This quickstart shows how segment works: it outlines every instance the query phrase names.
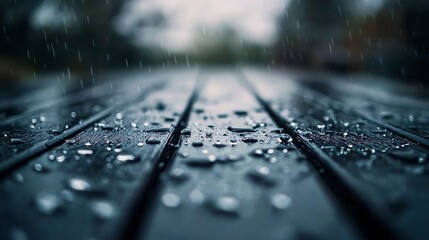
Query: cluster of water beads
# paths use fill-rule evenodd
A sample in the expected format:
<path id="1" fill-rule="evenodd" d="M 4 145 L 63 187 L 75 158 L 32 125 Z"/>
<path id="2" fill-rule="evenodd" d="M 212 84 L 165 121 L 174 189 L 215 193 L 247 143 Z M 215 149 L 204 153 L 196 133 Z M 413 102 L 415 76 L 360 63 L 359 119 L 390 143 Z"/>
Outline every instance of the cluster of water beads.
<path id="1" fill-rule="evenodd" d="M 74 199 L 73 194 L 67 190 L 63 190 L 60 194 L 43 192 L 36 194 L 33 200 L 37 210 L 44 214 L 53 214 L 61 211 L 65 209 L 65 201 Z M 91 202 L 90 209 L 94 216 L 102 220 L 106 220 L 111 218 L 116 215 L 116 209 L 113 203 L 104 199 L 98 199 Z M 72 177 L 65 181 L 65 186 L 75 192 L 84 193 L 93 193 L 100 190 L 95 187 L 87 179 L 76 177 Z M 90 148 L 93 145 L 89 141 L 80 148 L 73 151 L 78 156 L 90 156 L 94 154 L 94 150 Z M 62 152 L 52 151 L 52 153 L 48 155 L 48 159 L 52 161 L 63 162 L 67 159 L 67 151 L 65 150 Z M 120 154 L 115 158 L 119 161 L 124 162 L 131 162 L 138 161 L 140 157 L 130 154 Z M 110 130 L 117 129 L 116 126 L 102 122 L 95 125 L 94 129 L 100 128 L 103 130 Z M 35 163 L 32 167 L 34 171 L 39 173 L 48 172 L 49 168 L 45 167 L 42 163 Z M 167 132 L 171 130 L 171 125 L 147 129 L 147 132 Z M 25 143 L 25 140 L 18 138 L 12 138 L 8 141 L 10 145 L 17 145 Z M 123 117 L 120 113 L 115 115 L 115 125 L 122 125 L 123 121 Z M 17 183 L 24 183 L 24 178 L 22 174 L 15 174 L 14 178 Z M 52 135 L 59 135 L 63 133 L 61 129 L 56 128 L 49 131 L 48 133 Z M 158 144 L 162 142 L 157 139 L 151 138 L 146 141 L 147 144 Z M 177 117 L 165 117 L 163 121 L 170 122 L 174 122 Z M 66 139 L 66 145 L 73 145 L 77 142 L 73 139 Z M 137 123 L 132 122 L 130 127 L 138 128 Z M 120 146 L 114 149 L 120 149 Z M 66 192 L 70 194 L 61 194 Z M 41 121 L 45 121 L 44 117 Z M 152 125 L 160 125 L 154 123 Z M 32 123 L 35 124 L 37 120 Z"/>
<path id="2" fill-rule="evenodd" d="M 67 190 L 62 190 L 60 194 L 49 192 L 41 192 L 35 195 L 34 199 L 34 203 L 38 211 L 46 215 L 50 215 L 66 210 L 66 202 L 71 202 L 75 200 L 74 194 Z M 109 200 L 103 199 L 97 199 L 91 202 L 90 208 L 91 212 L 97 219 L 104 220 L 108 220 L 114 217 L 117 213 L 116 207 Z M 97 194 L 100 190 L 92 185 L 91 183 L 86 180 L 82 178 L 75 177 L 68 179 L 65 183 L 68 188 L 78 193 Z"/>
<path id="3" fill-rule="evenodd" d="M 37 210 L 42 213 L 48 215 L 56 213 L 66 209 L 65 201 L 71 202 L 75 200 L 74 194 L 67 190 L 62 190 L 60 194 L 53 193 L 49 192 L 41 192 L 37 194 L 34 198 L 34 202 Z M 64 182 L 66 187 L 77 193 L 91 194 L 90 195 L 98 196 L 105 190 L 100 186 L 94 186 L 94 184 L 83 178 L 77 177 L 73 177 L 68 179 Z M 97 199 L 92 202 L 90 208 L 91 211 L 95 217 L 101 220 L 107 220 L 113 218 L 116 214 L 117 211 L 113 204 L 109 200 L 103 199 Z"/>
<path id="4" fill-rule="evenodd" d="M 371 171 L 374 167 L 374 163 L 382 161 L 384 164 L 377 164 L 377 166 L 384 166 L 385 170 L 390 171 L 394 169 L 407 173 L 416 174 L 421 174 L 427 172 L 428 169 L 427 162 L 428 157 L 426 153 L 420 149 L 416 148 L 406 141 L 399 138 L 397 138 L 385 129 L 378 128 L 375 130 L 371 130 L 370 134 L 375 134 L 375 136 L 361 134 L 360 136 L 353 132 L 349 132 L 346 137 L 348 136 L 353 137 L 349 140 L 345 140 L 339 143 L 333 142 L 332 145 L 322 145 L 321 149 L 337 160 L 342 161 L 345 159 L 356 159 L 356 166 L 366 171 Z M 383 137 L 380 139 L 376 135 Z"/>
<path id="5" fill-rule="evenodd" d="M 230 194 L 217 196 L 218 197 L 207 197 L 201 190 L 195 189 L 190 191 L 188 196 L 190 201 L 194 204 L 199 205 L 203 205 L 215 213 L 228 216 L 239 216 L 242 208 L 240 199 Z M 251 181 L 264 187 L 272 187 L 276 185 L 277 181 L 270 169 L 266 166 L 261 165 L 258 165 L 246 171 L 244 177 L 248 178 Z M 292 201 L 290 197 L 284 193 L 274 192 L 270 197 L 268 203 L 276 210 L 282 211 L 290 208 Z M 218 161 L 218 157 L 214 155 L 206 155 L 199 157 L 191 157 L 185 154 L 185 163 L 189 166 L 209 166 Z M 182 184 L 190 179 L 191 176 L 186 167 L 182 166 L 173 168 L 170 172 L 168 176 L 174 184 Z M 161 199 L 161 203 L 168 208 L 176 208 L 184 202 L 179 195 L 179 194 L 168 192 L 162 195 Z M 265 155 L 273 155 L 276 151 L 280 150 L 280 152 L 287 153 L 289 147 L 291 151 L 296 150 L 292 145 L 287 147 L 283 146 L 278 148 L 256 149 L 250 153 L 251 157 L 256 152 L 261 158 Z M 244 158 L 241 155 L 240 159 Z"/>
<path id="6" fill-rule="evenodd" d="M 106 191 L 106 188 L 98 184 L 96 185 L 83 177 L 70 177 L 64 181 L 64 185 L 66 188 L 59 193 L 47 192 L 40 192 L 34 196 L 34 202 L 37 210 L 42 213 L 48 215 L 57 213 L 67 209 L 65 202 L 71 202 L 75 200 L 74 194 L 66 189 L 69 189 L 75 192 L 97 197 L 97 199 L 93 201 L 90 206 L 90 211 L 95 218 L 102 220 L 108 220 L 116 216 L 117 210 L 113 203 L 106 199 L 98 199 L 98 198 L 102 192 Z M 48 155 L 48 160 L 60 162 L 63 162 L 68 152 L 67 150 L 58 151 L 54 150 L 51 154 Z M 76 149 L 76 156 L 85 156 L 94 154 L 93 150 L 89 149 Z M 49 169 L 40 163 L 33 164 L 34 171 L 42 173 L 44 172 L 48 172 Z M 131 155 L 125 155 L 123 156 L 118 156 L 118 160 L 131 161 L 135 161 L 136 157 Z M 15 181 L 21 183 L 25 180 L 21 174 L 20 174 L 15 176 Z M 86 147 L 93 145 L 87 142 Z"/>
<path id="7" fill-rule="evenodd" d="M 222 215 L 233 216 L 239 216 L 242 209 L 242 200 L 235 196 L 230 194 L 223 194 L 219 195 L 209 198 L 201 191 L 197 189 L 193 189 L 188 195 L 190 202 L 196 205 L 201 205 L 205 206 L 214 213 L 218 213 Z M 292 200 L 288 195 L 279 192 L 275 192 L 270 195 L 268 203 L 273 209 L 277 210 L 282 211 L 286 210 L 290 208 L 292 204 Z M 170 192 L 165 192 L 161 197 L 161 202 L 165 207 L 170 208 L 176 208 L 180 206 L 183 202 L 182 198 L 178 194 Z"/>

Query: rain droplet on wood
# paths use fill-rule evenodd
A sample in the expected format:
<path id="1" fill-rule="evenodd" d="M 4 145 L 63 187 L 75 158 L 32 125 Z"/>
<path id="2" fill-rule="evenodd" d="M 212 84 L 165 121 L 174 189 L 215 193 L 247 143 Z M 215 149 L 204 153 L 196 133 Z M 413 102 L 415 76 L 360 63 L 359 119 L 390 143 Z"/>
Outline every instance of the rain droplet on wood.
<path id="1" fill-rule="evenodd" d="M 43 192 L 37 194 L 34 199 L 34 202 L 37 210 L 42 213 L 48 215 L 52 214 L 59 211 L 63 208 L 63 203 L 61 199 L 56 194 Z"/>
<path id="2" fill-rule="evenodd" d="M 25 141 L 21 139 L 17 138 L 12 138 L 11 140 L 10 138 L 9 144 L 12 145 L 16 145 L 25 143 Z"/>
<path id="3" fill-rule="evenodd" d="M 153 145 L 161 143 L 161 141 L 157 139 L 153 138 L 150 138 L 146 140 L 146 143 L 149 144 L 153 144 Z"/>
<path id="4" fill-rule="evenodd" d="M 247 126 L 229 126 L 228 129 L 229 131 L 236 132 L 256 132 L 256 130 L 251 127 Z"/>
<path id="5" fill-rule="evenodd" d="M 181 200 L 179 196 L 175 194 L 171 193 L 166 193 L 162 196 L 161 200 L 164 205 L 165 206 L 169 208 L 175 208 L 179 206 L 181 202 Z"/>

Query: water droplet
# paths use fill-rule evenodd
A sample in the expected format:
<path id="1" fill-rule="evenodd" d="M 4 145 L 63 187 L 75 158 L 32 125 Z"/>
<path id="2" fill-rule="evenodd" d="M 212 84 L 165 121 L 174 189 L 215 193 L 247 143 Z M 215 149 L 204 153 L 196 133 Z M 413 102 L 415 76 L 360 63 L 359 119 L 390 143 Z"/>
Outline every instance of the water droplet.
<path id="1" fill-rule="evenodd" d="M 195 112 L 195 113 L 199 114 L 204 113 L 204 109 L 199 108 L 194 110 Z"/>
<path id="2" fill-rule="evenodd" d="M 256 157 L 263 157 L 264 155 L 264 151 L 261 149 L 257 149 L 253 150 L 251 154 Z"/>
<path id="3" fill-rule="evenodd" d="M 161 102 L 157 102 L 155 106 L 155 109 L 159 111 L 162 111 L 166 109 L 166 104 Z"/>
<path id="4" fill-rule="evenodd" d="M 193 143 L 192 141 L 192 146 L 195 147 L 202 147 L 204 145 L 203 142 L 199 141 L 194 141 Z"/>
<path id="5" fill-rule="evenodd" d="M 215 159 L 215 162 L 218 163 L 231 163 L 242 160 L 243 158 L 243 156 L 239 155 L 230 154 L 228 155 L 214 156 L 213 154 L 213 159 Z"/>
<path id="6" fill-rule="evenodd" d="M 49 134 L 56 135 L 58 135 L 62 133 L 63 132 L 59 129 L 53 129 L 49 131 Z"/>
<path id="7" fill-rule="evenodd" d="M 204 203 L 206 197 L 205 196 L 201 191 L 197 189 L 193 189 L 189 194 L 189 199 L 190 199 L 192 203 L 199 205 Z"/>
<path id="8" fill-rule="evenodd" d="M 15 181 L 18 183 L 23 183 L 24 182 L 24 178 L 22 174 L 18 173 L 17 172 L 14 176 Z"/>
<path id="9" fill-rule="evenodd" d="M 173 117 L 164 117 L 164 121 L 169 122 L 174 122 L 175 120 L 175 118 Z"/>
<path id="10" fill-rule="evenodd" d="M 238 116 L 245 116 L 249 113 L 247 111 L 243 110 L 235 110 L 234 113 L 235 114 Z"/>
<path id="11" fill-rule="evenodd" d="M 271 132 L 274 133 L 283 133 L 284 131 L 284 129 L 282 128 L 274 128 L 276 129 L 272 129 Z"/>
<path id="12" fill-rule="evenodd" d="M 41 164 L 39 163 L 35 163 L 37 164 L 34 164 L 33 168 L 36 172 L 45 173 L 49 172 L 49 169 L 45 167 Z"/>
<path id="13" fill-rule="evenodd" d="M 104 220 L 109 220 L 116 216 L 116 209 L 111 202 L 104 200 L 98 200 L 91 203 L 91 210 L 97 219 Z"/>
<path id="14" fill-rule="evenodd" d="M 120 111 L 119 113 L 116 113 L 115 118 L 116 119 L 120 120 L 123 119 L 123 115 Z"/>
<path id="15" fill-rule="evenodd" d="M 91 155 L 93 154 L 93 150 L 89 149 L 78 149 L 77 152 L 79 155 Z"/>
<path id="16" fill-rule="evenodd" d="M 278 142 L 286 144 L 292 142 L 293 140 L 293 139 L 290 135 L 286 134 L 282 134 L 281 137 L 278 138 Z"/>
<path id="17" fill-rule="evenodd" d="M 61 156 L 57 156 L 56 159 L 57 162 L 64 162 L 66 158 L 66 156 L 64 155 L 59 155 Z"/>
<path id="18" fill-rule="evenodd" d="M 247 126 L 229 126 L 228 129 L 229 131 L 236 132 L 256 132 L 256 130 L 251 127 Z"/>
<path id="19" fill-rule="evenodd" d="M 264 166 L 256 166 L 248 171 L 247 174 L 247 175 L 250 179 L 256 183 L 258 183 L 265 186 L 272 186 L 276 184 L 276 180 L 274 179 L 270 173 L 270 169 L 268 167 Z"/>
<path id="20" fill-rule="evenodd" d="M 140 160 L 139 157 L 131 154 L 121 154 L 117 155 L 117 160 L 123 162 L 136 162 Z"/>
<path id="21" fill-rule="evenodd" d="M 176 182 L 182 182 L 189 178 L 189 176 L 187 172 L 182 168 L 176 167 L 171 170 L 169 174 L 169 177 Z"/>
<path id="22" fill-rule="evenodd" d="M 9 144 L 12 145 L 16 145 L 25 143 L 25 141 L 21 139 L 17 138 L 12 138 L 11 140 L 10 138 Z"/>
<path id="23" fill-rule="evenodd" d="M 164 205 L 169 208 L 175 208 L 179 206 L 181 202 L 181 200 L 179 196 L 175 194 L 171 193 L 166 193 L 162 196 L 161 200 Z"/>
<path id="24" fill-rule="evenodd" d="M 212 166 L 216 159 L 214 156 L 203 156 L 199 157 L 189 157 L 185 159 L 186 164 L 190 166 L 201 167 L 207 167 Z"/>
<path id="25" fill-rule="evenodd" d="M 280 210 L 286 210 L 286 209 L 290 208 L 292 201 L 290 197 L 284 194 L 280 193 L 276 193 L 271 196 L 270 201 L 273 208 Z"/>
<path id="26" fill-rule="evenodd" d="M 161 141 L 157 139 L 153 138 L 150 138 L 146 140 L 146 143 L 149 144 L 157 144 L 161 143 Z"/>
<path id="27" fill-rule="evenodd" d="M 71 145 L 75 144 L 75 140 L 73 139 L 66 139 L 65 142 L 66 144 Z"/>
<path id="28" fill-rule="evenodd" d="M 41 213 L 49 215 L 59 211 L 63 208 L 63 203 L 61 199 L 56 194 L 43 192 L 38 194 L 34 197 L 34 202 L 37 209 Z"/>
<path id="29" fill-rule="evenodd" d="M 76 191 L 81 192 L 89 192 L 93 189 L 92 188 L 91 184 L 87 181 L 81 178 L 69 178 L 66 183 L 69 188 Z"/>
<path id="30" fill-rule="evenodd" d="M 183 135 L 190 135 L 191 134 L 191 130 L 188 128 L 186 128 L 182 130 L 181 133 Z"/>
<path id="31" fill-rule="evenodd" d="M 226 196 L 217 197 L 219 198 L 215 199 L 212 206 L 215 211 L 226 214 L 234 214 L 232 215 L 238 214 L 240 207 L 240 202 L 236 197 L 225 195 Z"/>
<path id="32" fill-rule="evenodd" d="M 326 126 L 324 125 L 326 124 L 317 124 L 317 126 L 316 127 L 320 130 L 324 130 Z"/>
<path id="33" fill-rule="evenodd" d="M 223 148 L 227 146 L 227 145 L 220 142 L 217 142 L 213 144 L 214 147 L 219 148 Z"/>

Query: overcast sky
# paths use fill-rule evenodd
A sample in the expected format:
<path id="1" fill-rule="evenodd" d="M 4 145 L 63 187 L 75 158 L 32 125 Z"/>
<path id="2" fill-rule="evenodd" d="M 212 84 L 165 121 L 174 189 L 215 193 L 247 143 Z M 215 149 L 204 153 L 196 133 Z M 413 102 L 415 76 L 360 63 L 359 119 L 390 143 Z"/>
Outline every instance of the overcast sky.
<path id="1" fill-rule="evenodd" d="M 185 51 L 190 49 L 194 45 L 195 41 L 204 41 L 204 38 L 215 38 L 224 30 L 228 28 L 233 30 L 244 42 L 249 42 L 267 46 L 275 40 L 277 29 L 277 20 L 284 11 L 287 6 L 289 0 L 203 0 L 136 0 L 130 2 L 124 9 L 122 14 L 118 17 L 116 27 L 122 34 L 132 37 L 137 45 L 143 45 L 162 46 L 166 49 L 172 51 Z M 164 23 L 160 26 L 155 23 L 150 23 L 157 16 L 164 16 Z"/>

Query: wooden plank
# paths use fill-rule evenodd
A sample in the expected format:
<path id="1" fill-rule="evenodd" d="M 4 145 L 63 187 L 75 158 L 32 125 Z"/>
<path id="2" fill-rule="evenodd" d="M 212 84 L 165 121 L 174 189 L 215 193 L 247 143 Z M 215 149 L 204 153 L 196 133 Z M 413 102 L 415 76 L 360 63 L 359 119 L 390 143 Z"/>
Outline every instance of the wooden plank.
<path id="1" fill-rule="evenodd" d="M 186 130 L 182 134 L 180 147 L 172 165 L 164 176 L 156 202 L 153 207 L 153 217 L 142 225 L 141 239 L 319 239 L 355 239 L 359 237 L 347 218 L 336 205 L 330 194 L 324 187 L 315 171 L 307 164 L 307 160 L 290 141 L 289 136 L 281 132 L 252 96 L 240 82 L 236 72 L 217 70 L 203 75 L 205 86 L 196 102 Z"/>
<path id="2" fill-rule="evenodd" d="M 109 114 L 116 108 L 124 107 L 122 105 L 138 100 L 147 93 L 162 85 L 165 77 L 165 73 L 159 73 L 142 79 L 143 74 L 140 72 L 131 73 L 125 78 L 126 84 L 123 83 L 124 77 L 106 79 L 106 83 L 94 88 L 84 89 L 82 91 L 72 95 L 60 95 L 58 100 L 53 100 L 52 104 L 39 110 L 27 112 L 20 115 L 19 118 L 9 121 L 0 123 L 0 147 L 1 151 L 0 158 L 0 175 L 33 156 L 52 147 L 52 143 L 58 141 L 62 142 L 66 138 L 81 131 L 82 128 L 85 128 Z"/>
<path id="3" fill-rule="evenodd" d="M 423 89 L 418 89 L 403 85 L 390 83 L 377 78 L 372 80 L 374 83 L 380 81 L 385 84 L 373 86 L 368 81 L 358 79 L 354 81 L 342 81 L 336 77 L 325 79 L 329 81 L 309 81 L 305 84 L 312 89 L 326 95 L 332 96 L 335 100 L 340 101 L 363 116 L 374 122 L 381 124 L 400 135 L 429 148 L 429 121 L 428 96 Z M 387 91 L 383 86 L 389 86 Z M 368 89 L 368 85 L 372 87 Z"/>
<path id="4" fill-rule="evenodd" d="M 360 214 L 355 210 L 351 210 L 362 220 L 367 219 L 374 227 L 366 226 L 369 232 L 383 231 L 393 237 L 415 239 L 423 238 L 428 235 L 428 230 L 424 227 L 427 217 L 426 213 L 429 209 L 427 189 L 429 182 L 427 176 L 428 165 L 427 160 L 428 153 L 427 149 L 396 134 L 350 110 L 339 103 L 304 88 L 287 77 L 284 73 L 276 72 L 271 72 L 268 79 L 266 71 L 253 71 L 249 69 L 244 72 L 246 77 L 262 97 L 261 99 L 272 112 L 274 116 L 303 147 L 309 154 L 313 155 L 322 168 L 338 180 L 338 185 L 343 185 L 350 190 L 349 196 L 356 202 L 355 206 L 348 204 L 350 208 L 358 207 Z M 384 230 L 379 227 L 386 223 Z"/>
<path id="5" fill-rule="evenodd" d="M 159 76 L 168 77 L 169 84 L 164 88 L 151 92 L 144 100 L 114 111 L 108 117 L 98 120 L 91 127 L 71 138 L 65 143 L 33 159 L 0 182 L 0 239 L 8 239 L 17 234 L 25 235 L 29 239 L 109 239 L 105 234 L 118 227 L 122 227 L 121 223 L 128 213 L 127 209 L 133 204 L 135 193 L 145 191 L 145 182 L 149 182 L 158 164 L 160 153 L 166 148 L 175 126 L 178 122 L 191 94 L 195 78 L 194 71 L 188 70 L 184 72 L 172 71 Z M 128 85 L 131 94 L 139 85 Z M 158 77 L 147 80 L 158 81 Z"/>
<path id="6" fill-rule="evenodd" d="M 44 105 L 50 104 L 54 104 L 66 96 L 68 97 L 76 93 L 82 92 L 82 90 L 90 90 L 95 86 L 99 85 L 91 79 L 87 77 L 83 77 L 79 79 L 74 77 L 59 74 L 57 75 L 52 75 L 40 76 L 39 79 L 29 80 L 12 84 L 10 86 L 2 85 L 2 87 L 8 92 L 0 92 L 0 121 L 3 122 L 5 118 L 8 118 L 31 111 L 34 109 L 43 109 Z M 108 81 L 102 81 L 105 83 Z"/>
<path id="7" fill-rule="evenodd" d="M 152 75 L 161 78 L 166 78 L 162 71 L 155 69 L 149 72 L 141 70 L 128 70 L 125 75 L 123 71 L 102 73 L 95 76 L 82 76 L 68 77 L 63 74 L 55 76 L 54 75 L 42 76 L 38 79 L 33 81 L 29 80 L 22 83 L 13 84 L 9 86 L 1 85 L 8 92 L 0 92 L 0 124 L 8 123 L 12 123 L 19 120 L 23 116 L 31 112 L 37 112 L 50 107 L 58 107 L 62 104 L 69 104 L 72 102 L 83 101 L 98 97 L 104 94 L 111 94 L 121 92 L 125 93 L 129 92 L 128 86 L 134 86 L 133 92 L 137 92 L 138 88 L 142 88 L 141 83 L 141 79 L 149 79 Z M 127 84 L 122 84 L 124 80 Z"/>

